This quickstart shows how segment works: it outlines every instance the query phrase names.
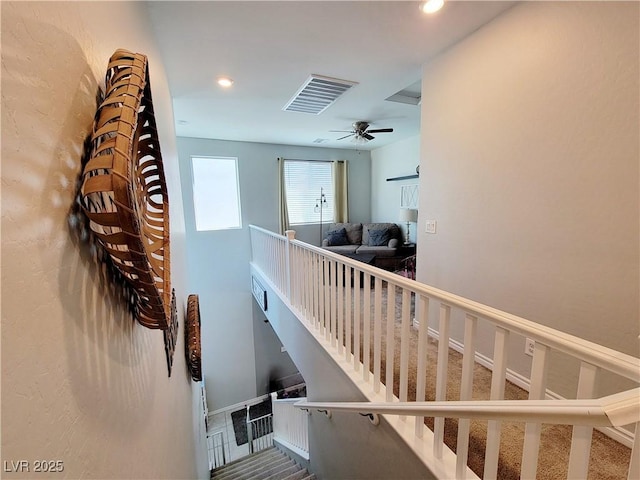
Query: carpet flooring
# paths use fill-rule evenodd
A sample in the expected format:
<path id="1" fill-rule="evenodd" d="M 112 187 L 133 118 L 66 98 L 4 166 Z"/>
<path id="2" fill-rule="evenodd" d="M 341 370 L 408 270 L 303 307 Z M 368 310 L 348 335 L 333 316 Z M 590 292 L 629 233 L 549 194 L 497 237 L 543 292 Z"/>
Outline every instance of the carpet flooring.
<path id="1" fill-rule="evenodd" d="M 568 460 L 570 451 L 572 427 L 563 425 L 543 425 L 542 429 L 537 480 L 553 480 L 567 477 Z M 588 479 L 601 480 L 626 479 L 628 466 L 631 453 L 630 449 L 599 432 L 594 430 L 589 467 Z M 502 480 L 519 479 L 524 437 L 524 423 L 504 422 L 502 428 L 498 473 L 498 478 Z M 471 420 L 471 427 L 468 466 L 481 478 L 484 467 L 484 457 L 487 429 L 487 421 Z M 462 368 L 462 355 L 455 350 L 449 349 L 447 400 L 459 400 Z M 490 400 L 491 371 L 476 363 L 474 369 L 473 400 Z M 428 366 L 426 378 L 426 398 L 429 402 L 435 399 L 435 382 L 437 358 L 437 341 L 430 338 L 428 344 Z M 411 327 L 408 400 L 415 401 L 416 383 L 418 330 Z M 401 305 L 398 297 L 394 326 L 394 395 L 399 396 L 400 337 Z M 445 443 L 456 452 L 457 434 L 457 419 L 445 419 Z M 507 380 L 504 399 L 511 400 L 527 400 L 528 393 Z M 383 315 L 381 379 L 385 377 L 386 362 L 384 358 L 386 350 L 386 316 Z M 365 321 L 370 321 L 372 350 L 370 354 L 371 368 L 373 373 L 373 315 L 367 315 L 363 312 L 360 319 L 362 333 Z M 386 309 L 387 289 L 383 288 L 383 313 Z M 424 423 L 433 431 L 433 418 L 427 418 Z M 371 306 L 374 305 L 372 292 Z M 412 300 L 412 319 L 414 305 Z"/>

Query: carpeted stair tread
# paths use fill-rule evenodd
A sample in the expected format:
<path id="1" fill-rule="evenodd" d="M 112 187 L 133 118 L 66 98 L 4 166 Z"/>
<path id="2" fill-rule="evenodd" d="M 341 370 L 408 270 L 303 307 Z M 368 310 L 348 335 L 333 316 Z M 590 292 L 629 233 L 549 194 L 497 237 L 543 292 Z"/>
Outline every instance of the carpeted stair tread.
<path id="1" fill-rule="evenodd" d="M 212 471 L 211 480 L 222 480 L 226 478 L 230 475 L 237 475 L 242 472 L 252 468 L 258 468 L 263 465 L 278 459 L 285 458 L 284 454 L 274 447 L 265 450 L 239 459 L 229 463 Z"/>
<path id="2" fill-rule="evenodd" d="M 216 472 L 231 468 L 239 464 L 244 463 L 250 460 L 256 459 L 260 457 L 265 456 L 272 454 L 276 454 L 281 453 L 275 446 L 273 446 L 266 449 L 249 456 L 242 457 L 238 459 L 229 462 L 215 470 Z"/>
<path id="3" fill-rule="evenodd" d="M 264 454 L 258 454 L 246 457 L 244 457 L 238 461 L 236 461 L 232 464 L 228 464 L 213 471 L 211 478 L 217 480 L 222 480 L 231 475 L 236 475 L 240 472 L 253 468 L 256 468 L 261 465 L 269 462 L 276 458 L 280 457 L 281 453 L 274 449 L 275 450 Z"/>
<path id="4" fill-rule="evenodd" d="M 286 476 L 293 473 L 297 467 L 294 461 L 285 456 L 286 461 L 273 463 L 251 473 L 251 475 L 247 477 L 247 480 L 277 480 L 282 478 L 280 474 L 287 471 Z M 291 467 L 293 470 L 288 471 Z"/>
<path id="5" fill-rule="evenodd" d="M 313 476 L 314 479 L 316 477 L 315 476 L 309 473 L 306 469 L 299 469 L 299 470 L 281 479 L 284 480 L 304 480 L 309 479 Z"/>
<path id="6" fill-rule="evenodd" d="M 216 480 L 246 480 L 262 475 L 266 471 L 270 471 L 270 469 L 277 468 L 288 460 L 288 458 L 284 456 L 276 456 L 264 460 L 264 462 L 252 462 L 243 468 L 236 469 L 230 472 L 225 473 L 223 476 L 217 477 L 212 477 Z"/>
<path id="7" fill-rule="evenodd" d="M 268 449 L 242 458 L 234 461 L 213 471 L 211 475 L 211 480 L 316 480 L 314 476 L 277 448 L 272 447 Z"/>
<path id="8" fill-rule="evenodd" d="M 246 480 L 263 480 L 268 477 L 277 472 L 286 468 L 292 461 L 287 457 L 283 455 L 283 457 L 260 466 L 253 469 L 248 473 L 247 471 Z"/>

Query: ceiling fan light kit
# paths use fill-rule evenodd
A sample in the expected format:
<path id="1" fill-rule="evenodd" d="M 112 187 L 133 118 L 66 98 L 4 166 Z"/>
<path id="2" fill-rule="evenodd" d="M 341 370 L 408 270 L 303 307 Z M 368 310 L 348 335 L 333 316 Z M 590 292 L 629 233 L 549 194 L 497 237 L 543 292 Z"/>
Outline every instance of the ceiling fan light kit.
<path id="1" fill-rule="evenodd" d="M 348 132 L 348 134 L 335 140 L 342 140 L 351 137 L 355 137 L 351 140 L 356 143 L 365 143 L 375 138 L 371 133 L 388 133 L 393 132 L 393 128 L 369 129 L 370 124 L 366 121 L 353 122 L 351 131 L 339 130 L 333 130 L 333 132 Z"/>

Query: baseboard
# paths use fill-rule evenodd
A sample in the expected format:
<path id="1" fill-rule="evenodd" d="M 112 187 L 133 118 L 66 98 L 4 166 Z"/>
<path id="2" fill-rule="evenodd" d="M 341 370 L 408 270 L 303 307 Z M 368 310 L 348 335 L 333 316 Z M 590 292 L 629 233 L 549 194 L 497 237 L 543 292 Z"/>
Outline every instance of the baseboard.
<path id="1" fill-rule="evenodd" d="M 622 427 L 594 427 L 599 431 L 607 436 L 631 449 L 635 438 L 633 433 Z M 530 391 L 530 379 L 511 369 L 507 369 L 506 374 L 506 379 L 517 386 L 528 392 Z M 475 361 L 493 372 L 493 360 L 477 351 L 475 354 Z M 462 354 L 464 350 L 464 344 L 454 339 L 450 338 L 449 343 L 449 347 Z M 567 400 L 564 397 L 548 389 L 545 395 L 546 399 L 555 400 Z M 439 339 L 439 332 L 428 326 L 428 335 L 437 340 Z M 413 322 L 415 327 L 419 327 L 419 321 L 414 318 Z"/>

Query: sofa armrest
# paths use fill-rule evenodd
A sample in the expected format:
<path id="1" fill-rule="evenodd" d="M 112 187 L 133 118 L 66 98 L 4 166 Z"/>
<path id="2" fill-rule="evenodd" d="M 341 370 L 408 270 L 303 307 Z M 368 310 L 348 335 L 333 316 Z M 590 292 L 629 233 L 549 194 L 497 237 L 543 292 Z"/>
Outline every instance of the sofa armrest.
<path id="1" fill-rule="evenodd" d="M 388 243 L 388 247 L 393 248 L 397 248 L 399 245 L 399 240 L 396 238 L 392 238 Z"/>

